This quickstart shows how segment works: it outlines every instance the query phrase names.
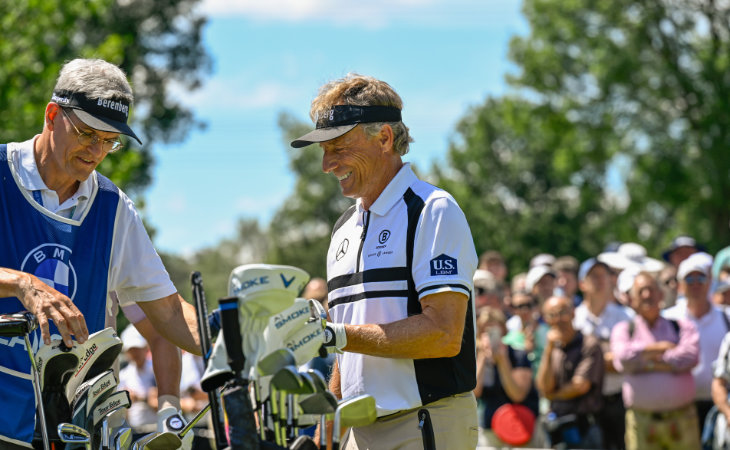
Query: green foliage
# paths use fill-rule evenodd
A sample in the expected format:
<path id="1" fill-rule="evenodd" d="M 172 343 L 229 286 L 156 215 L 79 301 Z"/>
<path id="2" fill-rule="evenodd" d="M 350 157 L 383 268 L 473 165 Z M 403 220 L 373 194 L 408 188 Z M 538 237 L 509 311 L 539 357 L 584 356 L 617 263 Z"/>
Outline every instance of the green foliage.
<path id="1" fill-rule="evenodd" d="M 604 243 L 595 239 L 596 235 L 606 236 L 613 214 L 613 203 L 601 200 L 605 197 L 605 159 L 593 158 L 597 153 L 609 153 L 604 141 L 587 140 L 582 130 L 549 106 L 533 104 L 525 100 L 514 98 L 490 99 L 466 115 L 457 126 L 457 141 L 451 144 L 448 168 L 433 166 L 437 185 L 450 192 L 466 214 L 478 252 L 493 248 L 499 250 L 510 264 L 513 273 L 524 270 L 530 257 L 543 251 L 559 255 L 570 254 L 580 258 L 600 252 Z"/>
<path id="2" fill-rule="evenodd" d="M 677 234 L 691 234 L 715 250 L 730 243 L 730 210 L 727 206 L 730 190 L 730 159 L 726 155 L 730 140 L 730 35 L 727 27 L 730 17 L 730 6 L 721 2 L 669 2 L 622 0 L 611 2 L 583 2 L 552 0 L 525 0 L 524 11 L 531 25 L 531 34 L 524 38 L 515 38 L 511 45 L 511 57 L 522 69 L 511 81 L 516 86 L 532 90 L 542 103 L 552 105 L 586 133 L 585 139 L 610 141 L 614 152 L 624 158 L 629 169 L 624 175 L 630 200 L 623 214 L 623 224 L 617 231 L 621 240 L 640 240 L 655 254 Z M 608 159 L 612 153 L 597 153 L 597 159 Z"/>
<path id="3" fill-rule="evenodd" d="M 241 219 L 238 224 L 237 233 L 233 237 L 226 239 L 211 247 L 202 249 L 189 257 L 184 257 L 162 253 L 161 256 L 171 279 L 184 299 L 192 303 L 192 296 L 190 276 L 193 271 L 199 271 L 202 277 L 208 308 L 212 310 L 218 306 L 218 299 L 228 296 L 228 278 L 232 270 L 241 264 L 258 263 L 266 262 L 265 257 L 268 247 L 266 235 L 255 219 Z"/>
<path id="4" fill-rule="evenodd" d="M 23 141 L 40 132 L 43 126 L 44 109 L 49 100 L 60 67 L 67 61 L 78 57 L 101 58 L 118 65 L 130 76 L 135 94 L 135 106 L 132 114 L 133 126 L 145 144 L 139 149 L 134 141 L 128 142 L 127 149 L 109 157 L 98 169 L 124 189 L 137 193 L 150 182 L 149 171 L 152 161 L 151 149 L 156 141 L 172 142 L 184 139 L 191 128 L 198 125 L 191 113 L 172 96 L 171 87 L 185 91 L 197 88 L 203 75 L 211 66 L 201 42 L 201 32 L 206 19 L 192 12 L 199 0 L 89 0 L 82 2 L 66 0 L 17 0 L 0 3 L 0 22 L 3 35 L 0 46 L 0 127 L 3 132 L 2 142 Z"/>
<path id="5" fill-rule="evenodd" d="M 312 125 L 303 124 L 288 114 L 282 113 L 279 118 L 279 125 L 283 132 L 285 144 L 289 151 L 291 169 L 297 177 L 295 191 L 276 212 L 271 222 L 268 232 L 270 246 L 267 262 L 297 266 L 305 270 L 312 276 L 326 276 L 326 255 L 332 227 L 339 216 L 352 204 L 352 200 L 343 197 L 335 177 L 323 173 L 321 167 L 322 150 L 317 146 L 313 145 L 300 149 L 292 149 L 288 146 L 290 141 L 310 130 Z"/>

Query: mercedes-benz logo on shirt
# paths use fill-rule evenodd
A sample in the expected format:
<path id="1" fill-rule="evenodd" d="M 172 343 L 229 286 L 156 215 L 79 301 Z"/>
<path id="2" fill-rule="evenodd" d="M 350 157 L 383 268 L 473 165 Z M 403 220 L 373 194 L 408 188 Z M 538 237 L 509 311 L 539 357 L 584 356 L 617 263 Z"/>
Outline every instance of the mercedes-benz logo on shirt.
<path id="1" fill-rule="evenodd" d="M 336 253 L 336 260 L 338 261 L 342 259 L 346 253 L 349 245 L 349 241 L 346 237 L 340 244 Z"/>

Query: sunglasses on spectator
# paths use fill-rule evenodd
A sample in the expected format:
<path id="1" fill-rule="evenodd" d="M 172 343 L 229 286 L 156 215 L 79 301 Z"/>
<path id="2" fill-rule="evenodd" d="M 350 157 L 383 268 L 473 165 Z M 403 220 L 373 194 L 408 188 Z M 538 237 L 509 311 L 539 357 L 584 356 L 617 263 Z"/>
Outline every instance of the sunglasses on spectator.
<path id="1" fill-rule="evenodd" d="M 535 307 L 535 303 L 531 302 L 527 302 L 529 303 L 525 303 L 517 305 L 513 305 L 513 308 L 517 310 L 527 310 L 531 309 Z"/>
<path id="2" fill-rule="evenodd" d="M 546 312 L 544 315 L 546 319 L 550 319 L 550 320 L 559 318 L 560 317 L 567 317 L 570 315 L 571 311 L 570 309 L 561 309 L 561 310 L 554 312 Z"/>
<path id="3" fill-rule="evenodd" d="M 705 275 L 700 274 L 698 275 L 688 275 L 688 276 L 684 278 L 684 281 L 689 284 L 696 283 L 702 284 L 706 282 L 707 280 L 707 276 Z"/>
<path id="4" fill-rule="evenodd" d="M 477 295 L 480 296 L 488 294 L 486 289 L 480 287 L 476 287 L 475 290 Z"/>

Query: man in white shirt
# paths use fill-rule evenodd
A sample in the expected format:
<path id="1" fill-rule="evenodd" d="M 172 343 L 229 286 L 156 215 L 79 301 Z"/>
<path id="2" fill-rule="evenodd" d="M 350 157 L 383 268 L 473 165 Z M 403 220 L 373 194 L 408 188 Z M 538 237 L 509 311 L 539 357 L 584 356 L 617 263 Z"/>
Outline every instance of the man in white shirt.
<path id="1" fill-rule="evenodd" d="M 598 417 L 604 441 L 604 449 L 624 449 L 625 411 L 622 398 L 622 377 L 615 369 L 613 365 L 613 356 L 610 350 L 610 337 L 612 329 L 616 324 L 631 319 L 627 309 L 614 301 L 610 270 L 605 263 L 598 261 L 593 257 L 581 263 L 578 276 L 580 289 L 583 294 L 583 301 L 575 310 L 573 325 L 585 335 L 592 335 L 598 338 L 603 351 L 605 374 L 602 390 L 604 405 Z"/>
<path id="2" fill-rule="evenodd" d="M 730 321 L 723 310 L 709 301 L 708 294 L 711 283 L 711 273 L 712 259 L 708 254 L 701 252 L 690 255 L 678 265 L 677 276 L 680 291 L 685 294 L 686 301 L 678 303 L 674 306 L 663 311 L 662 315 L 669 319 L 688 319 L 694 323 L 699 333 L 700 354 L 698 363 L 692 370 L 696 388 L 695 399 L 700 427 L 704 422 L 705 417 L 713 405 L 711 388 L 713 377 L 713 363 L 717 359 L 723 337 L 730 329 Z"/>

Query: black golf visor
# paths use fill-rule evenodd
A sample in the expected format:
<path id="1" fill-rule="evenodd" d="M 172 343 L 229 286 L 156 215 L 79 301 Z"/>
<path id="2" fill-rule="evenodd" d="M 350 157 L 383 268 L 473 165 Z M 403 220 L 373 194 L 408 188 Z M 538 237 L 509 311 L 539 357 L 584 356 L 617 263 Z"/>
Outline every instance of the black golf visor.
<path id="1" fill-rule="evenodd" d="M 401 122 L 401 110 L 395 107 L 377 106 L 337 105 L 322 115 L 318 115 L 315 119 L 316 123 L 316 129 L 306 134 L 291 142 L 291 146 L 295 148 L 300 148 L 314 143 L 325 142 L 343 135 L 351 130 L 359 123 L 394 122 Z"/>
<path id="2" fill-rule="evenodd" d="M 74 109 L 75 115 L 86 125 L 93 129 L 101 131 L 124 134 L 133 138 L 142 144 L 141 140 L 137 136 L 127 124 L 129 112 L 129 103 L 120 99 L 89 98 L 84 93 L 61 90 L 55 90 L 52 95 L 51 101 L 56 103 L 63 107 Z"/>

